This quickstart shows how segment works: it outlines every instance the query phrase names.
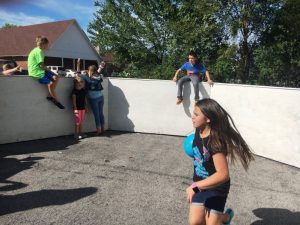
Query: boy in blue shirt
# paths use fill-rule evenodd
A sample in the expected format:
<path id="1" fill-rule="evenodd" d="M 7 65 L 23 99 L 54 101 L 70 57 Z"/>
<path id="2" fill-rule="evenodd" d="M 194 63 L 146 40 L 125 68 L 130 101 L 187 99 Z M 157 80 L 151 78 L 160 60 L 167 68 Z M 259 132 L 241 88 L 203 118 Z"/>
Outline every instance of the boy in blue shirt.
<path id="1" fill-rule="evenodd" d="M 189 81 L 191 81 L 194 87 L 195 97 L 195 101 L 196 103 L 199 99 L 199 82 L 203 80 L 202 75 L 201 77 L 200 73 L 205 74 L 208 84 L 212 86 L 213 82 L 210 77 L 209 73 L 201 63 L 197 62 L 197 54 L 193 51 L 191 51 L 188 57 L 189 61 L 184 63 L 181 67 L 181 68 L 177 70 L 173 78 L 173 81 L 177 81 L 178 87 L 177 99 L 176 104 L 179 105 L 183 100 L 182 93 L 182 89 L 184 82 Z M 186 71 L 187 75 L 183 77 L 178 80 L 178 75 L 180 71 Z"/>

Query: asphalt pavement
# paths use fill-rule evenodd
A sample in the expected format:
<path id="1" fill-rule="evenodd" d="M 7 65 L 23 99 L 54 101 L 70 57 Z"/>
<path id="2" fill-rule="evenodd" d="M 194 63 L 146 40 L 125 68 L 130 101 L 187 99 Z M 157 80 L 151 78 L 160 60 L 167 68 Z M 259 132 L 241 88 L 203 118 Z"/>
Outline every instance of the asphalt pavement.
<path id="1" fill-rule="evenodd" d="M 0 225 L 76 225 L 80 224 L 87 225 L 174 225 L 187 224 L 188 207 L 185 194 L 186 187 L 191 184 L 193 169 L 193 162 L 182 150 L 183 137 L 148 134 L 114 132 L 109 131 L 105 136 L 99 137 L 92 136 L 80 141 L 75 141 L 72 136 L 68 136 L 32 141 L 0 145 Z M 234 208 L 236 215 L 233 220 L 232 225 L 300 225 L 300 169 L 257 156 L 248 171 L 244 171 L 241 165 L 230 165 L 231 183 L 231 188 L 226 207 Z"/>

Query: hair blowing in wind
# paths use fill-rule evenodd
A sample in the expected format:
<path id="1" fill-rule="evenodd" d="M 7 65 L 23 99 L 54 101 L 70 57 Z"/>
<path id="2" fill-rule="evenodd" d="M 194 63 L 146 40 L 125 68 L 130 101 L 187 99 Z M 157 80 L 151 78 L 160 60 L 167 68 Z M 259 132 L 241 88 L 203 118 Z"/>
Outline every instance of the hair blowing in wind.
<path id="1" fill-rule="evenodd" d="M 211 99 L 202 99 L 196 103 L 196 105 L 206 117 L 210 119 L 210 135 L 209 139 L 208 146 L 214 152 L 221 152 L 230 158 L 233 163 L 235 162 L 237 158 L 239 159 L 246 171 L 251 160 L 254 160 L 253 154 L 250 149 L 248 145 L 242 137 L 235 125 L 233 120 L 223 107 L 218 104 L 215 100 Z"/>

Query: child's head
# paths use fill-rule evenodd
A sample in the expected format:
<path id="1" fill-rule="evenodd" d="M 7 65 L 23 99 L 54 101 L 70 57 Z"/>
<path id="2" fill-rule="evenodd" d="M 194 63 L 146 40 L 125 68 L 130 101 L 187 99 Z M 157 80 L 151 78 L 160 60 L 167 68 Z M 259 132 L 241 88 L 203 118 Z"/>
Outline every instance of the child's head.
<path id="1" fill-rule="evenodd" d="M 3 68 L 3 71 L 5 71 L 13 68 L 8 64 L 4 64 L 2 68 Z"/>
<path id="2" fill-rule="evenodd" d="M 195 51 L 190 51 L 189 56 L 188 54 L 188 59 L 191 64 L 194 65 L 195 65 L 197 59 L 197 55 Z"/>
<path id="3" fill-rule="evenodd" d="M 218 104 L 215 100 L 211 99 L 202 99 L 195 104 L 194 113 L 192 119 L 194 127 L 202 130 L 208 127 L 210 132 L 209 139 L 209 145 L 213 152 L 221 152 L 231 157 L 232 161 L 235 161 L 237 155 L 241 162 L 243 166 L 247 169 L 249 162 L 254 159 L 249 147 L 240 134 L 235 125 L 231 117 L 223 107 Z"/>
<path id="4" fill-rule="evenodd" d="M 196 128 L 208 126 L 212 129 L 218 131 L 223 131 L 227 129 L 230 125 L 229 118 L 232 119 L 229 115 L 215 100 L 211 99 L 202 99 L 195 104 L 194 114 L 192 118 L 193 120 L 194 127 Z"/>
<path id="5" fill-rule="evenodd" d="M 36 39 L 37 48 L 38 47 L 42 49 L 42 50 L 46 50 L 48 48 L 48 44 L 49 42 L 47 38 L 42 36 L 38 36 Z"/>
<path id="6" fill-rule="evenodd" d="M 77 77 L 73 80 L 74 84 L 74 89 L 80 90 L 84 88 L 84 80 L 79 77 Z"/>
<path id="7" fill-rule="evenodd" d="M 197 105 L 198 103 L 195 106 L 192 117 L 193 126 L 196 128 L 200 128 L 202 131 L 205 128 L 210 126 L 210 120 L 201 110 L 200 106 L 198 105 Z"/>
<path id="8" fill-rule="evenodd" d="M 88 68 L 88 72 L 89 76 L 96 75 L 94 74 L 98 74 L 97 69 L 98 68 L 94 65 L 90 65 Z"/>

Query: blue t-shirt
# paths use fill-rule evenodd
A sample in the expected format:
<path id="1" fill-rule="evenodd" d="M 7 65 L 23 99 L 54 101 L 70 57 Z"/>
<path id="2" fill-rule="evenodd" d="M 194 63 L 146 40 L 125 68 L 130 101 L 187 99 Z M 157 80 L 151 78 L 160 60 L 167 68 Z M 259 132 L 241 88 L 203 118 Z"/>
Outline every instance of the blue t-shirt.
<path id="1" fill-rule="evenodd" d="M 202 64 L 198 63 L 197 63 L 194 65 L 193 66 L 190 62 L 186 62 L 181 66 L 180 70 L 183 71 L 187 71 L 187 75 L 200 75 L 200 73 L 205 74 L 206 70 L 204 66 Z"/>
<path id="2" fill-rule="evenodd" d="M 98 98 L 102 96 L 103 96 L 102 90 L 103 88 L 101 84 L 103 80 L 103 76 L 101 75 L 100 75 L 97 77 L 89 77 L 88 75 L 82 74 L 80 76 L 84 81 L 85 79 L 85 90 L 86 88 L 88 98 L 93 99 Z"/>

